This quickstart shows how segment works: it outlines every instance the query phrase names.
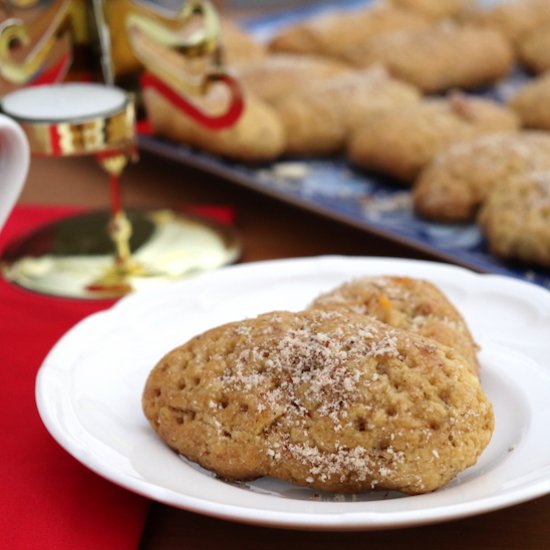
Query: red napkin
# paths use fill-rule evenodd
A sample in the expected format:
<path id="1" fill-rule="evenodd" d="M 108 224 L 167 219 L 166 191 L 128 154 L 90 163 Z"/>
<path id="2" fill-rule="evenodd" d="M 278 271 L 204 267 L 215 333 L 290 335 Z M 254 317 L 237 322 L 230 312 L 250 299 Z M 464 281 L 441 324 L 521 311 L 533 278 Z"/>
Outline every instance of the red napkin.
<path id="1" fill-rule="evenodd" d="M 49 350 L 66 331 L 87 315 L 109 307 L 113 301 L 89 301 L 48 297 L 19 288 L 0 279 L 0 529 L 2 548 L 33 548 L 121 550 L 138 546 L 148 509 L 148 501 L 101 478 L 76 461 L 53 440 L 41 423 L 35 404 L 34 389 L 37 370 Z M 0 250 L 11 239 L 40 225 L 78 212 L 76 208 L 60 207 L 17 206 L 0 236 Z M 203 208 L 200 213 L 226 221 L 232 221 L 231 210 Z"/>

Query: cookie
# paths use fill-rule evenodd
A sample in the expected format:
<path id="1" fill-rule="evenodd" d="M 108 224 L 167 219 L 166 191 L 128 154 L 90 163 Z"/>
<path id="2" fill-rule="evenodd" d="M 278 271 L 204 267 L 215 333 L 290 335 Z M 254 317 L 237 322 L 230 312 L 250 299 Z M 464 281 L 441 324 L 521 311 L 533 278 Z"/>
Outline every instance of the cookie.
<path id="1" fill-rule="evenodd" d="M 423 170 L 413 188 L 413 203 L 416 212 L 423 217 L 435 221 L 453 223 L 466 222 L 474 219 L 479 208 L 493 189 L 509 179 L 534 169 L 550 169 L 550 135 L 543 132 L 526 132 L 495 134 L 476 138 L 453 146 L 440 154 Z"/>
<path id="2" fill-rule="evenodd" d="M 462 27 L 447 21 L 432 27 L 416 30 L 388 33 L 376 37 L 349 50 L 344 57 L 352 64 L 359 67 L 367 67 L 377 63 L 384 65 L 392 76 L 416 86 L 426 93 L 436 93 L 454 88 L 473 89 L 493 83 L 509 73 L 515 60 L 512 48 L 508 40 L 496 30 L 471 27 Z"/>
<path id="3" fill-rule="evenodd" d="M 353 129 L 362 124 L 377 113 L 406 105 L 414 104 L 420 101 L 420 93 L 408 84 L 397 81 L 378 68 L 372 69 L 347 73 L 328 80 L 314 83 L 274 104 L 275 109 L 285 128 L 287 139 L 286 153 L 292 155 L 322 155 L 333 154 L 343 150 L 347 139 Z"/>
<path id="4" fill-rule="evenodd" d="M 491 438 L 494 422 L 491 404 L 463 358 L 434 341 L 399 330 L 362 315 L 317 310 L 298 313 L 274 312 L 209 330 L 166 355 L 150 373 L 143 395 L 143 410 L 152 427 L 171 448 L 225 479 L 238 480 L 269 476 L 320 490 L 343 492 L 360 492 L 375 489 L 398 490 L 411 494 L 425 493 L 441 487 L 464 469 L 474 464 Z"/>
<path id="5" fill-rule="evenodd" d="M 272 54 L 257 62 L 237 64 L 233 67 L 242 84 L 257 98 L 272 103 L 290 95 L 294 95 L 303 89 L 338 75 L 342 75 L 351 70 L 350 66 L 337 60 L 311 55 L 287 54 Z"/>
<path id="6" fill-rule="evenodd" d="M 489 100 L 455 95 L 448 99 L 427 99 L 417 104 L 383 113 L 376 116 L 352 135 L 347 148 L 348 157 L 352 163 L 359 167 L 385 174 L 405 183 L 412 184 L 419 173 L 437 154 L 453 144 L 479 135 L 517 129 L 518 123 L 517 116 L 509 109 Z"/>
<path id="7" fill-rule="evenodd" d="M 479 223 L 487 239 L 492 253 L 498 257 L 550 267 L 550 169 L 546 171 L 534 171 L 505 181 L 493 190 L 480 211 Z"/>
<path id="8" fill-rule="evenodd" d="M 257 61 L 264 58 L 267 54 L 267 46 L 259 41 L 253 36 L 231 21 L 223 18 L 220 23 L 221 42 L 223 47 L 224 62 L 229 65 L 233 65 L 239 63 L 249 63 Z"/>
<path id="9" fill-rule="evenodd" d="M 509 103 L 510 107 L 516 111 L 523 125 L 527 128 L 550 130 L 550 72 L 540 76 L 524 86 L 519 92 Z"/>
<path id="10" fill-rule="evenodd" d="M 536 73 L 541 73 L 550 70 L 550 20 L 547 24 L 536 28 L 535 30 L 525 34 L 519 41 L 519 57 L 521 61 L 527 68 Z"/>
<path id="11" fill-rule="evenodd" d="M 479 366 L 477 359 L 477 347 L 465 321 L 459 312 L 441 291 L 434 285 L 427 281 L 407 277 L 389 276 L 360 277 L 317 297 L 309 308 L 315 309 L 347 311 L 372 317 L 395 328 L 410 331 L 452 348 L 466 359 L 473 373 L 477 374 Z"/>
<path id="12" fill-rule="evenodd" d="M 286 145 L 284 128 L 279 118 L 270 106 L 250 95 L 246 98 L 244 112 L 234 126 L 223 130 L 210 130 L 181 112 L 154 89 L 144 89 L 143 99 L 148 118 L 155 133 L 170 140 L 229 158 L 245 162 L 256 163 L 275 160 L 284 152 Z M 226 103 L 227 99 L 221 90 L 218 96 L 215 89 L 209 97 L 200 101 L 199 106 L 208 112 L 214 112 Z"/>
<path id="13" fill-rule="evenodd" d="M 430 19 L 434 20 L 454 17 L 463 12 L 465 8 L 473 5 L 473 0 L 391 0 L 391 3 L 397 7 L 415 11 Z"/>
<path id="14" fill-rule="evenodd" d="M 502 2 L 493 2 L 483 5 L 479 2 L 471 7 L 464 10 L 461 14 L 462 21 L 496 29 L 503 32 L 516 46 L 526 33 L 533 31 L 536 27 L 550 22 L 550 3 L 546 0 L 507 0 Z"/>
<path id="15" fill-rule="evenodd" d="M 343 53 L 363 44 L 373 37 L 386 32 L 422 28 L 429 25 L 431 21 L 420 15 L 408 10 L 402 10 L 389 5 L 383 5 L 359 10 L 343 11 L 336 11 L 320 15 L 294 25 L 287 27 L 272 39 L 270 46 L 271 51 L 307 54 L 316 54 L 332 57 L 341 58 Z"/>

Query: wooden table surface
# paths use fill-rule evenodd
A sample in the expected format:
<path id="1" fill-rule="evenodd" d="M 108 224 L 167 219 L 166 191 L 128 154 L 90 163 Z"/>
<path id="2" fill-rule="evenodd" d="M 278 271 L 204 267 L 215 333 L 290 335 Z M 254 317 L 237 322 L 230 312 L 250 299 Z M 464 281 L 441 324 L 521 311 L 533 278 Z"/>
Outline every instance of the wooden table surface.
<path id="1" fill-rule="evenodd" d="M 140 547 L 144 550 L 156 550 L 182 548 L 188 550 L 216 548 L 233 549 L 279 549 L 285 546 L 300 549 L 418 548 L 529 549 L 550 547 L 550 495 L 512 508 L 459 521 L 396 531 L 345 533 L 321 533 L 279 530 L 237 524 L 201 516 L 156 503 L 152 504 Z M 236 225 L 243 242 L 244 249 L 241 261 L 248 262 L 267 259 L 334 254 L 388 256 L 429 259 L 409 249 L 278 202 L 232 184 L 197 172 L 174 163 L 144 154 L 139 163 L 130 167 L 123 177 L 124 202 L 129 207 L 177 207 L 196 204 L 214 204 L 231 206 L 236 212 Z M 52 160 L 33 160 L 29 178 L 21 199 L 22 203 L 56 204 L 61 203 L 96 208 L 108 206 L 108 190 L 105 175 L 91 158 Z"/>

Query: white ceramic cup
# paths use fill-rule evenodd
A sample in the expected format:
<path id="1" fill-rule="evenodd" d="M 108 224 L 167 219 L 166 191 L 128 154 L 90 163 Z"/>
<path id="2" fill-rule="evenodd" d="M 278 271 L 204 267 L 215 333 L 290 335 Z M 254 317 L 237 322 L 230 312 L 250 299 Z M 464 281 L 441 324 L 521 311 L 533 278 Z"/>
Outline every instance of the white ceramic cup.
<path id="1" fill-rule="evenodd" d="M 21 127 L 12 119 L 0 114 L 0 232 L 19 197 L 24 185 L 28 171 L 30 160 L 30 154 L 28 141 Z"/>

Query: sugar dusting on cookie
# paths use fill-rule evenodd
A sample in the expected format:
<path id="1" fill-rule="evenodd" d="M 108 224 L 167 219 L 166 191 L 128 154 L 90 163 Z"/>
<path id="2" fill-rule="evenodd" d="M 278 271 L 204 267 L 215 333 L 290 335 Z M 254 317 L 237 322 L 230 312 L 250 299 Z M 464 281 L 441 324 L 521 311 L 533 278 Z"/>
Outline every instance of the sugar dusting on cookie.
<path id="1" fill-rule="evenodd" d="M 332 310 L 312 310 L 297 313 L 273 312 L 213 329 L 197 336 L 162 359 L 150 375 L 144 393 L 144 410 L 153 428 L 172 448 L 226 479 L 241 480 L 267 475 L 327 491 L 353 492 L 377 489 L 395 489 L 414 494 L 436 489 L 474 462 L 492 435 L 493 413 L 476 377 L 471 374 L 464 360 L 432 341 L 392 327 L 367 316 Z"/>

